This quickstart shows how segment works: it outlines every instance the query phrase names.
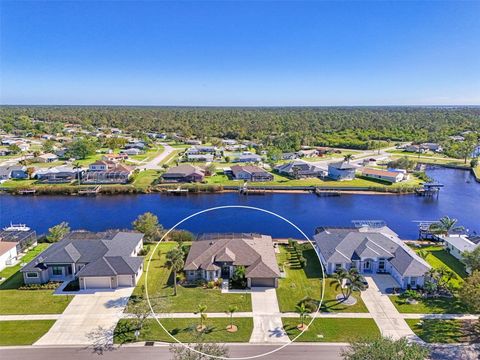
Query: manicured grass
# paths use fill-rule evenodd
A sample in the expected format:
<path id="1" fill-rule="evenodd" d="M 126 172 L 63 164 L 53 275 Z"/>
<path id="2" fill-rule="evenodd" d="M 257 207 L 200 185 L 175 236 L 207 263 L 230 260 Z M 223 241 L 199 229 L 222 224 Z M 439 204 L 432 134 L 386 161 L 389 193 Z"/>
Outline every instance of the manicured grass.
<path id="1" fill-rule="evenodd" d="M 47 332 L 55 322 L 55 320 L 36 320 L 30 321 L 0 321 L 0 346 L 29 345 L 33 344 L 35 342 Z"/>
<path id="2" fill-rule="evenodd" d="M 1 188 L 21 188 L 30 187 L 35 184 L 38 180 L 30 180 L 24 179 L 26 180 L 15 179 L 11 179 L 6 181 L 1 184 L 0 185 Z"/>
<path id="3" fill-rule="evenodd" d="M 159 145 L 149 149 L 143 153 L 142 154 L 129 156 L 130 159 L 136 160 L 142 162 L 147 162 L 151 160 L 163 152 L 164 148 L 163 147 Z"/>
<path id="4" fill-rule="evenodd" d="M 363 318 L 316 318 L 305 332 L 295 342 L 349 342 L 364 339 L 372 339 L 380 336 L 380 332 L 373 319 Z M 301 332 L 296 328 L 300 323 L 299 318 L 282 318 L 284 328 L 291 340 L 293 339 Z M 307 319 L 307 325 L 311 319 Z"/>
<path id="5" fill-rule="evenodd" d="M 72 299 L 72 296 L 54 296 L 52 290 L 19 290 L 18 288 L 23 285 L 23 277 L 19 270 L 20 266 L 15 266 L 16 271 L 8 269 L 9 276 L 5 281 L 0 284 L 0 315 L 27 314 L 51 314 L 62 313 Z M 40 253 L 49 245 L 40 243 L 36 248 L 30 251 L 21 262 L 27 262 Z"/>
<path id="6" fill-rule="evenodd" d="M 274 173 L 274 180 L 269 182 L 258 182 L 252 183 L 248 186 L 314 186 L 325 187 L 346 188 L 356 187 L 365 188 L 373 187 L 380 188 L 399 188 L 413 186 L 418 186 L 421 182 L 413 176 L 411 180 L 394 184 L 387 184 L 372 180 L 359 178 L 349 181 L 337 181 L 326 179 L 315 178 L 297 179 L 292 179 Z M 206 178 L 206 182 L 209 184 L 227 185 L 234 186 L 239 186 L 243 184 L 243 181 L 235 180 L 231 180 L 221 172 L 217 172 L 216 175 Z"/>
<path id="7" fill-rule="evenodd" d="M 407 157 L 418 162 L 429 164 L 438 165 L 444 165 L 463 166 L 467 166 L 462 159 L 458 159 L 445 157 L 433 156 L 420 155 L 420 156 L 410 153 L 403 153 L 398 156 L 392 156 L 393 159 L 397 159 L 401 157 Z"/>
<path id="8" fill-rule="evenodd" d="M 146 170 L 138 173 L 133 183 L 134 186 L 138 188 L 146 188 L 152 184 L 159 176 L 159 172 L 156 170 Z"/>
<path id="9" fill-rule="evenodd" d="M 50 244 L 44 243 L 40 243 L 30 250 L 21 258 L 20 262 L 16 265 L 7 267 L 0 272 L 0 278 L 4 278 L 4 280 L 0 281 L 0 284 L 4 282 L 9 278 L 19 271 L 21 267 L 20 264 L 29 262 L 35 257 L 46 249 Z"/>
<path id="10" fill-rule="evenodd" d="M 219 342 L 223 343 L 234 342 L 248 342 L 250 338 L 253 327 L 253 318 L 233 318 L 233 324 L 237 326 L 238 331 L 234 333 L 230 333 L 225 329 L 230 323 L 229 318 L 208 318 L 204 324 L 207 326 L 207 330 L 202 333 L 198 332 L 195 328 L 199 323 L 199 318 L 182 318 L 172 319 L 160 319 L 160 321 L 170 334 L 174 336 L 181 342 L 210 342 L 214 343 Z M 146 326 L 140 331 L 139 341 L 152 341 L 175 342 L 162 328 L 153 318 L 146 321 Z M 122 319 L 117 325 L 114 335 L 114 342 L 120 344 L 135 341 L 134 330 L 131 320 Z"/>
<path id="11" fill-rule="evenodd" d="M 404 299 L 400 297 L 395 295 L 390 297 L 391 301 L 400 313 L 419 313 L 432 314 L 439 313 L 459 314 L 468 313 L 468 310 L 465 306 L 459 299 L 455 297 L 451 298 L 443 298 L 445 297 L 423 299 L 419 300 L 417 304 L 407 304 Z"/>
<path id="12" fill-rule="evenodd" d="M 207 312 L 226 312 L 230 304 L 238 307 L 238 311 L 251 311 L 251 299 L 250 294 L 222 294 L 219 289 L 205 289 L 201 287 L 191 287 L 177 286 L 177 295 L 173 297 L 173 274 L 165 265 L 166 257 L 166 253 L 176 245 L 175 243 L 161 243 L 155 252 L 149 267 L 148 286 L 149 295 L 154 307 L 157 312 L 194 312 L 199 304 L 207 305 Z M 145 284 L 145 275 L 144 273 L 132 295 L 142 296 L 142 288 Z M 145 259 L 144 272 L 147 268 L 147 262 L 151 254 L 148 254 Z"/>
<path id="13" fill-rule="evenodd" d="M 304 297 L 310 297 L 318 301 L 321 297 L 322 285 L 322 275 L 319 260 L 313 248 L 309 245 L 305 245 L 306 249 L 303 251 L 303 255 L 307 260 L 307 265 L 305 269 L 291 269 L 286 265 L 287 259 L 287 251 L 285 246 L 279 246 L 280 254 L 277 254 L 277 260 L 280 265 L 285 264 L 286 278 L 279 279 L 279 286 L 277 289 L 277 295 L 279 306 L 281 312 L 291 312 L 295 311 L 295 307 Z M 344 305 L 338 302 L 335 297 L 341 292 L 335 290 L 335 281 L 326 277 L 325 282 L 325 293 L 321 309 L 324 312 L 368 312 L 358 292 L 356 292 L 352 295 L 357 299 L 357 304 L 350 306 Z"/>
<path id="14" fill-rule="evenodd" d="M 460 343 L 465 342 L 478 343 L 480 340 L 480 325 L 479 321 L 453 320 L 448 320 L 426 319 L 422 320 L 416 319 L 406 319 L 407 323 L 414 332 L 423 340 L 428 343 Z"/>
<path id="15" fill-rule="evenodd" d="M 457 288 L 463 283 L 463 279 L 467 277 L 468 275 L 463 264 L 453 256 L 446 251 L 444 249 L 442 246 L 427 246 L 429 247 L 417 248 L 414 250 L 418 252 L 422 250 L 428 252 L 428 255 L 425 260 L 434 268 L 440 268 L 444 266 L 454 272 L 458 278 L 450 280 L 452 285 Z"/>

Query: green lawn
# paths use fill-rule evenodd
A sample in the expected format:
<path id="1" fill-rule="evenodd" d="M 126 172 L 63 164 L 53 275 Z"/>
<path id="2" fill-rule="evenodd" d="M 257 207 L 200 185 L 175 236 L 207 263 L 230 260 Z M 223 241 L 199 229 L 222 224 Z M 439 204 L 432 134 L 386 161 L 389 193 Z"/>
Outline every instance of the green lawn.
<path id="1" fill-rule="evenodd" d="M 406 319 L 407 323 L 414 332 L 423 340 L 428 343 L 451 343 L 474 342 L 478 343 L 480 340 L 480 323 L 477 321 L 447 320 L 427 319 L 422 320 L 418 319 Z M 478 330 L 474 330 L 476 326 Z"/>
<path id="2" fill-rule="evenodd" d="M 420 180 L 412 176 L 412 179 L 407 181 L 394 184 L 387 184 L 372 180 L 359 178 L 349 181 L 338 181 L 326 179 L 315 178 L 297 179 L 293 179 L 274 173 L 274 180 L 269 182 L 256 182 L 249 186 L 315 186 L 324 187 L 347 188 L 356 187 L 367 188 L 371 187 L 375 188 L 400 189 L 406 187 L 417 186 L 420 184 Z M 217 172 L 216 175 L 204 178 L 208 184 L 239 186 L 243 184 L 243 181 L 235 180 L 231 180 L 221 172 Z"/>
<path id="3" fill-rule="evenodd" d="M 415 248 L 416 252 L 423 250 L 428 252 L 428 257 L 427 255 L 426 260 L 432 267 L 437 268 L 444 266 L 454 272 L 457 276 L 457 278 L 451 280 L 452 285 L 457 288 L 463 283 L 463 279 L 467 277 L 468 275 L 463 264 L 453 256 L 446 251 L 444 249 L 442 246 L 429 246 L 427 247 L 419 248 Z"/>
<path id="4" fill-rule="evenodd" d="M 17 289 L 23 284 L 23 277 L 19 270 L 20 266 L 15 266 L 14 269 L 4 269 L 1 273 L 10 276 L 0 284 L 0 315 L 27 314 L 53 314 L 62 313 L 71 300 L 73 296 L 53 296 L 53 290 L 21 290 Z M 40 243 L 36 248 L 27 253 L 21 262 L 27 262 L 40 253 L 49 245 Z"/>
<path id="5" fill-rule="evenodd" d="M 401 313 L 412 313 L 439 314 L 443 313 L 456 314 L 468 313 L 468 310 L 465 306 L 459 299 L 455 297 L 451 298 L 433 298 L 423 299 L 419 300 L 417 304 L 407 304 L 404 299 L 398 296 L 391 296 L 390 298 L 392 302 L 397 309 Z"/>
<path id="6" fill-rule="evenodd" d="M 277 290 L 277 296 L 281 312 L 291 312 L 295 311 L 295 306 L 305 297 L 310 297 L 320 301 L 322 286 L 322 274 L 318 258 L 314 250 L 310 245 L 305 245 L 306 249 L 302 252 L 307 261 L 307 265 L 305 269 L 291 269 L 285 265 L 286 277 L 279 280 L 279 286 Z M 328 312 L 368 312 L 358 292 L 356 292 L 352 295 L 357 299 L 357 304 L 350 306 L 343 305 L 335 299 L 336 295 L 341 292 L 335 290 L 335 282 L 331 279 L 325 278 L 325 296 L 321 307 L 321 311 Z M 277 260 L 280 265 L 287 263 L 287 251 L 285 246 L 279 246 L 280 254 L 277 254 Z"/>
<path id="7" fill-rule="evenodd" d="M 177 295 L 173 297 L 173 274 L 165 265 L 165 254 L 177 244 L 173 243 L 161 243 L 153 257 L 149 267 L 148 286 L 149 295 L 154 307 L 157 312 L 192 312 L 196 311 L 198 305 L 202 304 L 207 306 L 207 312 L 224 312 L 228 309 L 229 305 L 236 305 L 239 311 L 251 311 L 251 299 L 250 294 L 222 294 L 219 289 L 205 289 L 201 287 L 191 287 L 177 286 Z M 144 273 L 132 295 L 142 296 L 142 287 L 145 283 L 145 275 Z M 147 262 L 150 255 L 146 255 L 145 261 Z M 144 272 L 147 268 L 147 263 L 145 263 Z M 158 255 L 159 249 L 162 254 Z"/>
<path id="8" fill-rule="evenodd" d="M 152 184 L 159 176 L 159 172 L 156 170 L 146 170 L 138 173 L 133 183 L 134 186 L 138 188 L 146 188 Z"/>
<path id="9" fill-rule="evenodd" d="M 54 320 L 30 320 L 28 321 L 0 321 L 0 346 L 29 345 L 33 344 L 35 342 L 48 331 L 55 322 Z"/>
<path id="10" fill-rule="evenodd" d="M 418 162 L 429 164 L 444 165 L 463 166 L 467 166 L 462 159 L 458 159 L 445 157 L 437 156 L 439 155 L 431 156 L 425 155 L 423 154 L 419 156 L 415 154 L 411 153 L 404 153 L 392 156 L 393 159 L 397 159 L 401 157 L 407 157 Z"/>
<path id="11" fill-rule="evenodd" d="M 238 331 L 234 333 L 226 332 L 226 328 L 230 323 L 229 318 L 213 318 L 207 319 L 205 323 L 207 330 L 203 333 L 199 333 L 195 328 L 199 323 L 199 318 L 188 318 L 172 319 L 161 319 L 160 321 L 170 334 L 174 336 L 180 341 L 185 343 L 194 342 L 209 342 L 213 343 L 218 342 L 224 343 L 235 342 L 248 342 L 250 338 L 253 327 L 253 318 L 233 318 L 233 324 L 237 326 Z M 154 319 L 149 319 L 140 334 L 138 341 L 152 341 L 175 342 Z M 132 326 L 131 320 L 122 319 L 117 325 L 114 335 L 114 342 L 120 344 L 135 341 L 134 330 Z"/>
<path id="12" fill-rule="evenodd" d="M 23 256 L 18 264 L 14 266 L 11 266 L 7 267 L 0 272 L 0 278 L 4 278 L 4 280 L 0 281 L 0 284 L 5 281 L 20 270 L 20 264 L 23 263 L 27 263 L 29 262 L 35 257 L 46 249 L 50 244 L 44 243 L 40 243 L 30 250 Z"/>
<path id="13" fill-rule="evenodd" d="M 151 160 L 163 152 L 164 148 L 163 146 L 159 145 L 149 149 L 143 153 L 142 154 L 129 156 L 129 159 L 131 159 L 143 162 L 147 162 Z"/>
<path id="14" fill-rule="evenodd" d="M 363 318 L 316 318 L 308 329 L 295 342 L 349 342 L 368 338 L 369 339 L 375 338 L 380 336 L 380 332 L 373 319 Z M 282 318 L 284 328 L 291 340 L 293 339 L 301 332 L 296 328 L 300 323 L 298 318 Z M 307 325 L 311 319 L 307 319 Z"/>

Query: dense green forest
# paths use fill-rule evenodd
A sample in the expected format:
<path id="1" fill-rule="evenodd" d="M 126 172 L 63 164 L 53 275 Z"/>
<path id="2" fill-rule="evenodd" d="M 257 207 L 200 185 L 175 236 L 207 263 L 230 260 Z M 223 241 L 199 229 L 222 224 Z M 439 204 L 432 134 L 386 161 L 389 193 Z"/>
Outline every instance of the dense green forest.
<path id="1" fill-rule="evenodd" d="M 195 137 L 206 140 L 214 137 L 255 140 L 260 141 L 266 146 L 273 146 L 284 151 L 297 149 L 302 145 L 335 146 L 359 149 L 369 149 L 381 147 L 390 142 L 407 141 L 424 142 L 428 141 L 440 142 L 463 131 L 480 129 L 480 107 L 361 107 L 289 108 L 197 108 L 151 107 L 43 106 L 1 106 L 0 111 L 0 127 L 7 132 L 15 131 L 19 132 L 52 133 L 61 131 L 65 123 L 82 124 L 87 130 L 99 127 L 117 127 L 133 133 L 144 133 L 148 131 L 175 133 L 188 137 Z"/>

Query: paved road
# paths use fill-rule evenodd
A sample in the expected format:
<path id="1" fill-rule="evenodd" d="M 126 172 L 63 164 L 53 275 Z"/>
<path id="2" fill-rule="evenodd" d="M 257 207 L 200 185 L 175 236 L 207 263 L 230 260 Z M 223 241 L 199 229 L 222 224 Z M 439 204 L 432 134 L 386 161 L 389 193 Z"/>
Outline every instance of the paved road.
<path id="1" fill-rule="evenodd" d="M 172 359 L 167 346 L 158 346 L 154 347 L 124 347 L 106 351 L 101 354 L 96 353 L 91 349 L 75 347 L 65 348 L 43 348 L 35 347 L 16 349 L 0 349 L 0 358 L 3 360 L 22 360 L 26 359 L 45 360 L 101 360 L 128 360 L 132 359 L 153 360 L 163 360 Z M 304 360 L 341 360 L 340 354 L 341 346 L 324 344 L 320 345 L 312 345 L 294 344 L 286 347 L 273 354 L 261 357 L 258 359 L 269 360 L 289 360 L 293 359 Z M 263 345 L 242 345 L 232 344 L 228 346 L 231 358 L 245 357 L 257 355 L 274 350 L 279 346 Z"/>
<path id="2" fill-rule="evenodd" d="M 97 291 L 90 293 L 77 294 L 49 331 L 36 342 L 35 345 L 80 345 L 113 343 L 113 331 L 118 321 L 121 317 L 124 309 L 134 288 L 131 287 L 127 288 L 120 288 L 113 291 Z"/>
<path id="3" fill-rule="evenodd" d="M 159 165 L 159 163 L 169 156 L 175 149 L 169 145 L 165 143 L 161 143 L 160 145 L 164 146 L 164 151 L 160 154 L 151 160 L 145 163 L 138 165 L 138 168 L 141 169 L 152 170 L 156 170 L 161 169 L 161 165 Z"/>

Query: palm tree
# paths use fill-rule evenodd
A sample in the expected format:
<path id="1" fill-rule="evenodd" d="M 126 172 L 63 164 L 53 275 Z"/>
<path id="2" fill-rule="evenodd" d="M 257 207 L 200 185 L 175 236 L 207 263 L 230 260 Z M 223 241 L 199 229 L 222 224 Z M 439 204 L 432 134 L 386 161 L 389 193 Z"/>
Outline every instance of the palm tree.
<path id="1" fill-rule="evenodd" d="M 344 162 L 345 160 L 348 164 L 350 161 L 351 160 L 355 157 L 351 154 L 348 154 L 344 155 Z"/>
<path id="2" fill-rule="evenodd" d="M 425 260 L 427 257 L 429 253 L 427 252 L 429 251 L 423 250 L 419 250 L 417 253 L 421 258 Z"/>
<path id="3" fill-rule="evenodd" d="M 354 291 L 358 291 L 363 290 L 365 286 L 362 280 L 362 278 L 357 269 L 353 268 L 348 271 L 342 269 L 338 270 L 334 275 L 334 277 L 337 281 L 336 290 L 340 289 L 344 301 L 348 300 Z M 345 280 L 345 286 L 343 284 Z"/>
<path id="4" fill-rule="evenodd" d="M 303 302 L 298 305 L 296 305 L 295 309 L 296 311 L 299 315 L 301 321 L 301 325 L 299 327 L 300 331 L 301 330 L 305 329 L 305 321 L 308 316 L 309 311 Z"/>
<path id="5" fill-rule="evenodd" d="M 166 257 L 167 261 L 166 262 L 166 266 L 173 271 L 174 275 L 174 291 L 173 295 L 176 296 L 177 294 L 177 272 L 182 270 L 184 266 L 184 259 L 183 261 L 184 256 L 183 252 L 179 249 L 175 248 L 166 253 Z"/>
<path id="6" fill-rule="evenodd" d="M 348 274 L 343 268 L 338 270 L 333 274 L 333 278 L 337 281 L 336 288 L 336 290 L 340 290 L 344 299 L 346 298 L 346 288 L 343 284 L 348 278 Z"/>
<path id="7" fill-rule="evenodd" d="M 234 305 L 230 305 L 228 308 L 227 314 L 231 315 L 230 316 L 230 324 L 231 325 L 227 326 L 227 330 L 233 331 L 234 330 L 233 319 L 233 315 L 238 309 L 238 307 Z"/>
<path id="8" fill-rule="evenodd" d="M 204 328 L 204 322 L 207 318 L 207 314 L 205 313 L 207 309 L 207 306 L 202 304 L 199 304 L 197 308 L 197 311 L 193 314 L 199 314 L 200 316 L 200 323 L 198 327 L 197 325 L 197 329 L 198 331 L 202 331 Z"/>
<path id="9" fill-rule="evenodd" d="M 81 175 L 79 171 L 77 170 L 80 170 L 82 168 L 80 163 L 78 162 L 76 162 L 75 164 L 74 162 L 73 169 L 78 171 L 77 172 L 78 185 L 80 185 L 81 177 Z"/>
<path id="10" fill-rule="evenodd" d="M 434 233 L 432 234 L 447 235 L 453 231 L 463 231 L 465 227 L 461 226 L 455 226 L 457 222 L 457 219 L 451 218 L 448 216 L 444 216 L 437 222 L 431 224 L 429 228 L 430 232 Z"/>

